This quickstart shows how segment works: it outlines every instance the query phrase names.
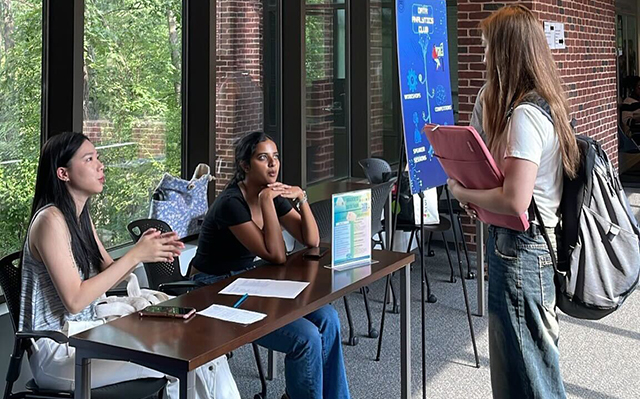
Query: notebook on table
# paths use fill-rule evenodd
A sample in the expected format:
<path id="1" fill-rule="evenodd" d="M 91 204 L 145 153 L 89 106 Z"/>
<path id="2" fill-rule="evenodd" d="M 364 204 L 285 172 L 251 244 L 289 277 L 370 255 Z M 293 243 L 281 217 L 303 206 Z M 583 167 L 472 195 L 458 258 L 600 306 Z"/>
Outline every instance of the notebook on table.
<path id="1" fill-rule="evenodd" d="M 465 187 L 471 189 L 490 189 L 502 186 L 504 177 L 482 139 L 473 127 L 467 126 L 426 125 L 424 130 L 437 158 L 440 162 L 447 176 L 458 181 Z M 526 215 L 514 216 L 498 214 L 489 211 L 469 203 L 469 207 L 476 211 L 479 220 L 486 223 L 519 231 L 524 231 L 528 229 L 529 225 Z"/>

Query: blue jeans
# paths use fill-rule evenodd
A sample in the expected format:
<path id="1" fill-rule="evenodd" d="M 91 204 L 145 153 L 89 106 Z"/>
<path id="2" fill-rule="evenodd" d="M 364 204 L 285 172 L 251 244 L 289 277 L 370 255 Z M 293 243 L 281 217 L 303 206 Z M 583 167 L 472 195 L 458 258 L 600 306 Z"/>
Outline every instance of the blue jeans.
<path id="1" fill-rule="evenodd" d="M 286 390 L 291 399 L 320 399 L 324 398 L 339 399 L 346 399 L 350 398 L 343 358 L 340 334 L 340 324 L 337 312 L 329 304 L 257 340 L 256 343 L 266 348 L 286 354 L 285 361 Z"/>
<path id="2" fill-rule="evenodd" d="M 327 305 L 255 341 L 259 345 L 272 350 L 285 353 L 285 367 L 286 389 L 287 393 L 291 399 L 349 399 L 350 397 L 344 364 L 341 344 L 339 316 L 332 306 Z M 193 276 L 193 280 L 200 281 L 205 284 L 211 284 L 229 276 L 216 276 L 200 273 Z M 235 275 L 242 272 L 233 272 L 229 275 Z"/>
<path id="3" fill-rule="evenodd" d="M 489 342 L 491 379 L 494 398 L 538 398 L 542 399 L 565 398 L 566 394 L 560 373 L 558 344 L 559 330 L 557 315 L 555 310 L 556 296 L 553 266 L 548 248 L 542 235 L 537 232 L 520 232 L 490 225 L 487 252 L 489 271 Z"/>

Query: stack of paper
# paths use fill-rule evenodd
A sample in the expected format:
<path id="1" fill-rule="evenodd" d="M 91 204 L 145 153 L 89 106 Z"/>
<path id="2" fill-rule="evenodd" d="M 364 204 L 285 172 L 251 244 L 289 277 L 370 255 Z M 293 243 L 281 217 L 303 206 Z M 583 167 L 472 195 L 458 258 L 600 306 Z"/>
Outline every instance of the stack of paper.
<path id="1" fill-rule="evenodd" d="M 214 304 L 209 307 L 197 313 L 200 315 L 214 318 L 226 321 L 244 324 L 251 324 L 261 320 L 267 315 L 265 314 L 246 310 L 220 305 Z"/>
<path id="2" fill-rule="evenodd" d="M 248 294 L 249 296 L 270 297 L 289 299 L 293 299 L 309 285 L 309 282 L 305 282 L 281 280 L 257 279 L 238 278 L 218 293 L 220 294 L 235 295 L 241 295 Z"/>

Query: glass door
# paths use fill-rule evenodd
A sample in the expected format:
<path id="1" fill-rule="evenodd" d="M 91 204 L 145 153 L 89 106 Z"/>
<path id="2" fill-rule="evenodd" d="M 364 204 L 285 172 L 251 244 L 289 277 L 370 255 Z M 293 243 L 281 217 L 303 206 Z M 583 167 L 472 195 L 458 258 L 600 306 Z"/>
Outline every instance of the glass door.
<path id="1" fill-rule="evenodd" d="M 348 95 L 347 67 L 347 32 L 346 25 L 347 17 L 345 0 L 306 0 L 305 17 L 306 117 L 305 125 L 306 129 L 307 184 L 325 180 L 349 176 L 349 167 L 350 141 L 347 121 L 349 120 L 347 99 Z"/>

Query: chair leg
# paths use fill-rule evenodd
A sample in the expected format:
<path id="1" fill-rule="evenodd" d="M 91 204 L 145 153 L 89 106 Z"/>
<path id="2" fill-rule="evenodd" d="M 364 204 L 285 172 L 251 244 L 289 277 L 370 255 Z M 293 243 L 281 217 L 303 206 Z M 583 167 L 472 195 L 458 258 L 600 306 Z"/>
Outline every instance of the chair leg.
<path id="1" fill-rule="evenodd" d="M 425 300 L 429 303 L 433 303 L 437 302 L 437 297 L 432 293 L 429 280 L 427 271 L 427 267 L 425 265 L 424 275 L 424 279 L 426 283 L 427 291 L 427 300 Z M 432 236 L 431 232 L 430 232 L 427 245 L 430 246 Z M 421 251 L 421 255 L 422 257 L 422 253 Z"/>
<path id="2" fill-rule="evenodd" d="M 457 220 L 461 237 L 466 260 L 467 264 L 467 273 L 466 278 L 469 279 L 473 279 L 475 278 L 475 274 L 471 269 L 471 265 L 469 259 L 468 249 L 466 243 L 462 226 L 460 215 L 457 215 Z"/>
<path id="3" fill-rule="evenodd" d="M 399 309 L 398 299 L 394 287 L 392 277 L 389 281 L 390 288 L 391 290 L 391 294 L 393 298 L 393 307 L 392 305 L 391 313 L 397 314 L 400 312 Z M 393 274 L 390 276 L 393 277 Z"/>
<path id="4" fill-rule="evenodd" d="M 445 250 L 448 260 L 450 268 L 450 280 L 451 284 L 456 282 L 456 278 L 455 278 L 453 265 L 449 251 L 449 247 L 444 232 L 441 232 L 442 236 L 443 242 L 445 246 Z M 455 232 L 454 230 L 454 234 L 455 236 Z"/>
<path id="5" fill-rule="evenodd" d="M 358 341 L 358 337 L 355 336 L 355 333 L 349 304 L 346 294 L 343 298 L 346 313 L 349 327 L 349 337 L 347 343 L 348 345 L 353 346 L 357 345 Z"/>
<path id="6" fill-rule="evenodd" d="M 265 399 L 267 394 L 267 388 L 266 381 L 262 364 L 258 346 L 256 343 L 252 343 L 252 346 L 257 366 L 261 384 L 261 392 L 255 395 L 253 399 Z"/>
<path id="7" fill-rule="evenodd" d="M 387 275 L 385 283 L 385 291 L 383 303 L 383 307 L 381 317 L 380 332 L 379 330 L 378 343 L 377 352 L 375 360 L 378 361 L 380 360 L 383 333 L 385 321 L 386 312 L 386 308 L 389 292 L 391 275 Z"/>
<path id="8" fill-rule="evenodd" d="M 270 381 L 272 381 L 277 373 L 277 366 L 276 357 L 274 351 L 271 349 L 268 350 L 267 367 L 267 372 L 266 379 Z"/>
<path id="9" fill-rule="evenodd" d="M 18 378 L 20 374 L 22 363 L 23 356 L 25 351 L 25 341 L 15 337 L 14 342 L 14 348 L 10 358 L 9 366 L 7 370 L 6 379 L 5 392 L 3 398 L 6 399 L 10 398 L 11 396 L 13 385 Z"/>
<path id="10" fill-rule="evenodd" d="M 433 234 L 433 232 L 429 232 L 427 251 L 426 252 L 428 257 L 432 257 L 435 256 L 435 252 L 431 249 L 431 245 Z"/>
<path id="11" fill-rule="evenodd" d="M 373 324 L 368 298 L 367 288 L 366 286 L 361 289 L 363 296 L 365 307 L 368 323 L 368 336 L 371 338 L 377 338 L 379 334 L 377 330 L 373 328 Z"/>

